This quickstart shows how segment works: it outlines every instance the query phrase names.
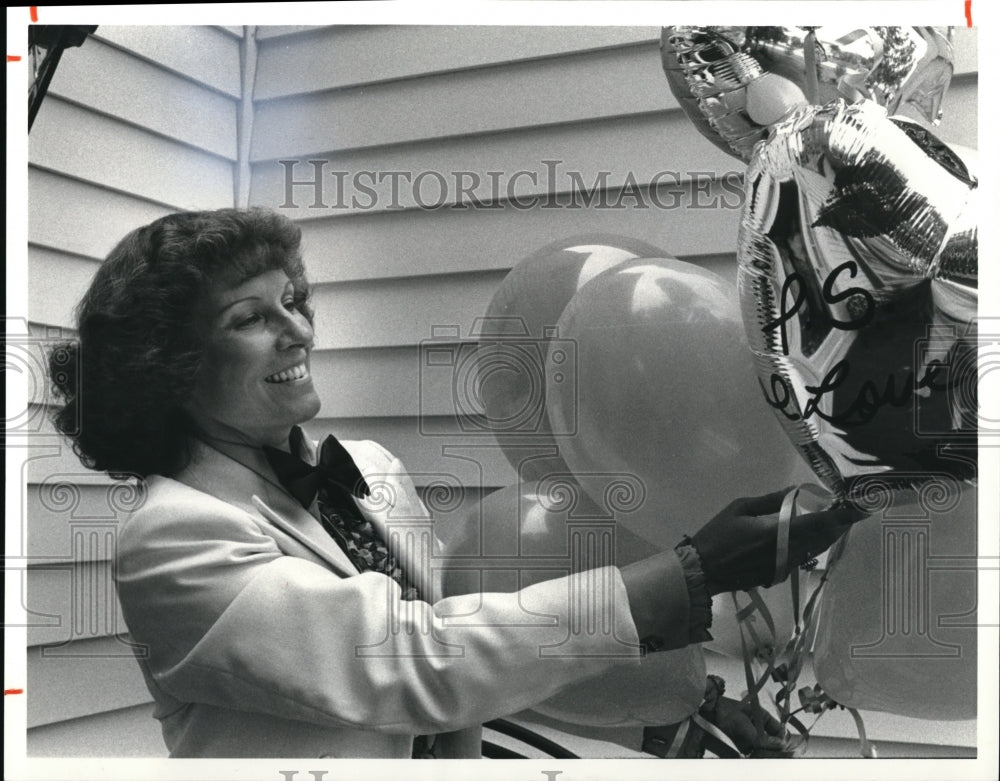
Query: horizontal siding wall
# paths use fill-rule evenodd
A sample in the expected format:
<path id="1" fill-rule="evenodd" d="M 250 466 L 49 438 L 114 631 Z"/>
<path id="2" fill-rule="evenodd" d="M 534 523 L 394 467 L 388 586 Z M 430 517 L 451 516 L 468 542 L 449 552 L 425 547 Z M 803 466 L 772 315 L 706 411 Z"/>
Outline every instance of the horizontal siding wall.
<path id="1" fill-rule="evenodd" d="M 460 343 L 474 342 L 473 327 L 511 266 L 552 240 L 588 233 L 620 234 L 640 239 L 734 279 L 742 165 L 700 137 L 680 110 L 661 73 L 657 28 L 292 27 L 260 29 L 252 158 L 251 203 L 275 208 L 301 223 L 307 266 L 315 286 L 318 336 L 313 368 L 323 405 L 323 423 L 344 436 L 377 436 L 417 473 L 438 473 L 449 460 L 443 453 L 464 441 L 486 445 L 490 437 L 437 436 L 458 429 L 458 408 L 448 373 L 429 371 L 421 345 L 443 327 Z M 958 30 L 956 73 L 939 133 L 947 140 L 975 147 L 977 78 L 975 36 Z M 485 489 L 510 484 L 514 473 L 500 452 L 482 456 Z M 620 208 L 586 208 L 579 199 L 579 188 L 596 188 Z M 625 183 L 635 184 L 638 198 L 618 198 Z M 418 195 L 405 181 L 423 175 L 424 186 Z M 577 187 L 576 209 L 566 206 Z"/>
<path id="2" fill-rule="evenodd" d="M 643 238 L 669 254 L 706 262 L 731 276 L 738 211 L 691 207 L 723 196 L 738 207 L 739 164 L 693 133 L 661 75 L 656 28 L 590 28 L 333 27 L 307 30 L 259 30 L 251 203 L 275 208 L 301 223 L 306 263 L 315 286 L 318 333 L 313 372 L 324 405 L 320 422 L 344 436 L 377 438 L 402 458 L 420 485 L 444 476 L 471 489 L 485 491 L 514 482 L 516 475 L 490 435 L 460 422 L 450 373 L 430 370 L 422 344 L 442 328 L 454 333 L 455 349 L 467 361 L 476 340 L 472 330 L 506 273 L 525 255 L 557 238 L 597 232 Z M 620 209 L 541 208 L 545 198 L 568 202 L 573 188 L 597 189 L 612 204 L 629 181 L 648 205 L 656 198 L 676 208 L 632 208 L 637 199 L 622 198 Z M 389 171 L 428 181 L 416 198 L 405 182 L 375 184 L 373 197 L 350 183 L 369 184 Z M 481 463 L 473 470 L 459 454 L 467 447 Z M 323 189 L 286 182 L 314 180 L 318 165 Z M 309 67 L 318 59 L 332 64 L 327 69 Z"/>
<path id="3" fill-rule="evenodd" d="M 27 755 L 41 757 L 155 757 L 165 755 L 159 723 L 152 717 L 153 707 L 152 702 L 113 710 L 81 718 L 64 720 L 30 730 L 27 739 Z M 127 740 L 122 739 L 123 735 L 129 736 Z"/>
<path id="4" fill-rule="evenodd" d="M 74 335 L 74 309 L 103 258 L 127 232 L 178 209 L 209 209 L 233 205 L 242 31 L 207 27 L 159 27 L 102 26 L 83 45 L 64 54 L 29 137 L 29 226 L 28 269 L 30 337 L 38 345 Z M 150 699 L 127 639 L 111 576 L 117 529 L 137 500 L 132 486 L 86 470 L 48 421 L 52 403 L 43 384 L 35 384 L 29 415 L 36 430 L 24 476 L 21 557 L 8 565 L 21 568 L 23 602 L 28 614 L 28 752 L 33 755 L 162 755 L 166 752 L 149 704 Z"/>
<path id="5" fill-rule="evenodd" d="M 466 359 L 475 345 L 473 327 L 508 271 L 524 256 L 555 239 L 594 233 L 631 235 L 734 280 L 738 208 L 704 208 L 724 200 L 733 207 L 742 166 L 697 134 L 677 106 L 660 71 L 656 28 L 434 27 L 259 27 L 250 202 L 278 209 L 300 223 L 317 308 L 317 346 L 312 365 L 324 408 L 313 429 L 380 441 L 404 460 L 437 516 L 437 533 L 447 541 L 484 495 L 517 479 L 506 459 L 474 417 L 459 419 L 450 373 L 430 370 L 425 344 L 440 326 L 450 329 L 444 341 Z M 100 27 L 83 47 L 66 52 L 29 139 L 29 307 L 32 337 L 73 336 L 73 309 L 101 260 L 126 232 L 177 209 L 228 207 L 233 201 L 240 80 L 240 27 Z M 153 756 L 164 750 L 116 603 L 108 599 L 115 532 L 135 500 L 126 486 L 83 469 L 46 420 L 52 400 L 37 387 L 30 412 L 39 429 L 24 478 L 25 519 L 22 570 L 28 612 L 29 754 Z M 974 33 L 957 30 L 957 69 L 939 134 L 947 140 L 976 147 L 977 78 Z M 364 172 L 443 172 L 448 186 L 444 198 L 428 173 L 421 204 L 404 185 L 394 203 L 390 181 L 376 186 L 375 205 L 361 189 L 345 190 L 346 205 L 339 206 L 334 172 L 368 185 Z M 624 197 L 621 209 L 543 208 L 539 200 L 569 197 L 575 183 L 615 202 L 623 185 L 633 185 L 647 209 Z M 296 161 L 295 179 L 310 179 L 313 159 L 323 161 L 323 193 L 315 209 L 314 187 L 294 186 L 290 209 L 282 159 Z M 945 733 L 940 741 L 967 746 L 968 739 Z M 455 186 L 452 172 L 462 172 L 465 193 Z M 489 172 L 503 172 L 496 192 Z"/>

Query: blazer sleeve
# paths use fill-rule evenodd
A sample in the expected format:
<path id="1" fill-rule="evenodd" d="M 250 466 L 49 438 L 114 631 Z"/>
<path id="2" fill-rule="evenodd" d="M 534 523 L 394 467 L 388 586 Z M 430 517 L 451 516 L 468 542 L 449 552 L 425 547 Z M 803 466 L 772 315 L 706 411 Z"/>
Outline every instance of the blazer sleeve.
<path id="1" fill-rule="evenodd" d="M 529 707 L 572 683 L 619 663 L 638 663 L 637 638 L 620 572 L 611 567 L 549 581 L 512 594 L 476 594 L 445 599 L 435 603 L 402 601 L 395 581 L 375 572 L 344 578 L 316 563 L 284 554 L 248 512 L 175 482 L 129 520 L 120 537 L 116 581 L 126 621 L 136 641 L 146 646 L 146 665 L 155 685 L 177 700 L 262 712 L 317 723 L 413 734 L 451 731 Z"/>

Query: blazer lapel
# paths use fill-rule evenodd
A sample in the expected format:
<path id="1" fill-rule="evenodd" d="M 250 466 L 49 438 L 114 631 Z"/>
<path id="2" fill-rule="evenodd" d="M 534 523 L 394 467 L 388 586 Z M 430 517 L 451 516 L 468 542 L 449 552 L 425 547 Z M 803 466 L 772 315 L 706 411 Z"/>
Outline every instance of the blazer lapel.
<path id="1" fill-rule="evenodd" d="M 338 574 L 349 576 L 359 574 L 357 569 L 333 538 L 325 531 L 320 522 L 276 481 L 270 477 L 270 467 L 260 450 L 224 443 L 205 443 L 199 440 L 195 445 L 192 460 L 188 467 L 176 476 L 178 480 L 241 508 L 263 519 L 313 552 Z"/>
<path id="2" fill-rule="evenodd" d="M 441 594 L 439 564 L 439 545 L 433 533 L 433 521 L 398 459 L 387 464 L 388 455 L 378 447 L 366 441 L 343 441 L 344 445 L 361 471 L 373 493 L 367 500 L 355 500 L 358 507 L 386 543 L 388 548 L 425 601 L 433 601 L 436 594 Z M 399 471 L 395 471 L 390 467 L 398 467 Z"/>
<path id="3" fill-rule="evenodd" d="M 359 574 L 357 569 L 334 539 L 327 533 L 318 520 L 293 497 L 284 492 L 273 491 L 265 487 L 264 498 L 259 494 L 252 495 L 251 500 L 255 508 L 266 520 L 322 557 L 340 574 L 347 576 Z"/>
<path id="4" fill-rule="evenodd" d="M 357 575 L 358 570 L 337 543 L 324 529 L 318 519 L 279 484 L 260 449 L 226 442 L 204 442 L 197 439 L 190 465 L 177 476 L 178 480 L 246 510 L 300 543 L 323 560 L 331 569 L 344 576 Z M 354 500 L 362 515 L 369 520 L 425 600 L 433 600 L 440 591 L 439 544 L 434 536 L 432 519 L 400 463 L 374 444 L 363 441 L 342 441 L 373 491 L 368 500 Z M 304 439 L 304 452 L 298 455 L 315 464 L 318 445 L 307 435 Z"/>

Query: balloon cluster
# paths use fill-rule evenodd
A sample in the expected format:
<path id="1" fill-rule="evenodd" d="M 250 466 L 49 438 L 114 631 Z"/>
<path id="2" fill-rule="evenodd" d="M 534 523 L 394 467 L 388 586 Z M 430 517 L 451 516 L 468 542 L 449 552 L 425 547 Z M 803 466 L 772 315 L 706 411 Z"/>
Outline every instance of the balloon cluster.
<path id="1" fill-rule="evenodd" d="M 518 484 L 491 494 L 467 520 L 456 553 L 495 559 L 483 572 L 507 571 L 514 579 L 493 589 L 514 590 L 539 577 L 629 562 L 674 545 L 737 496 L 757 495 L 804 481 L 810 469 L 835 499 L 861 503 L 881 490 L 893 500 L 868 509 L 884 518 L 864 520 L 834 547 L 825 573 L 794 572 L 792 592 L 780 587 L 714 600 L 714 651 L 759 660 L 779 684 L 783 720 L 796 725 L 790 706 L 805 654 L 814 646 L 818 687 L 799 690 L 802 711 L 866 707 L 925 717 L 962 718 L 975 713 L 975 637 L 935 641 L 926 625 L 930 530 L 936 555 L 974 555 L 977 400 L 977 182 L 969 152 L 948 147 L 904 113 L 934 123 L 952 74 L 951 47 L 945 35 L 930 27 L 680 27 L 664 28 L 661 43 L 664 72 L 682 108 L 703 135 L 749 164 L 737 248 L 737 288 L 712 272 L 642 242 L 615 236 L 588 236 L 552 243 L 512 268 L 490 303 L 477 355 L 482 414 L 518 475 Z M 705 669 L 696 649 L 651 655 L 639 668 L 623 667 L 574 687 L 538 708 L 547 715 L 578 724 L 609 726 L 674 722 L 697 709 Z M 969 611 L 958 590 L 938 588 L 937 613 Z M 895 623 L 900 604 L 922 634 L 916 641 Z M 480 590 L 488 585 L 452 576 L 449 592 Z M 930 678 L 956 684 L 924 688 Z"/>
<path id="2" fill-rule="evenodd" d="M 950 43 L 940 31 L 926 27 L 847 27 L 667 27 L 660 38 L 663 66 L 670 88 L 699 131 L 719 147 L 749 163 L 737 250 L 740 305 L 763 396 L 812 470 L 832 493 L 863 505 L 873 492 L 888 498 L 883 505 L 869 507 L 873 516 L 853 529 L 834 549 L 826 572 L 814 652 L 816 677 L 831 702 L 928 718 L 970 718 L 975 716 L 975 633 L 958 617 L 975 608 L 975 583 L 954 573 L 930 578 L 935 556 L 975 556 L 976 518 L 978 195 L 974 152 L 942 143 L 920 122 L 937 122 L 952 72 Z M 928 616 L 956 616 L 934 633 Z"/>
<path id="3" fill-rule="evenodd" d="M 625 565 L 675 545 L 737 496 L 778 489 L 808 474 L 763 399 L 745 391 L 754 381 L 754 367 L 742 325 L 735 286 L 710 270 L 673 258 L 657 247 L 620 236 L 592 235 L 554 242 L 518 263 L 501 283 L 488 307 L 477 352 L 477 398 L 482 400 L 483 416 L 518 476 L 517 483 L 487 496 L 465 520 L 448 553 L 480 561 L 472 572 L 448 572 L 445 593 L 471 593 L 482 589 L 512 591 L 539 579 L 611 565 Z M 706 674 L 700 649 L 694 647 L 647 656 L 638 668 L 623 665 L 564 692 L 535 708 L 544 715 L 579 725 L 617 727 L 678 722 L 695 711 L 701 702 Z M 724 630 L 715 647 L 731 655 L 740 652 L 732 631 Z M 719 620 L 723 628 L 732 617 L 727 604 L 719 603 Z M 593 535 L 602 528 L 608 536 L 594 543 Z"/>
<path id="4" fill-rule="evenodd" d="M 656 546 L 671 547 L 719 511 L 731 497 L 786 486 L 799 461 L 762 398 L 746 393 L 755 376 L 734 286 L 707 269 L 669 257 L 664 251 L 622 237 L 604 236 L 556 242 L 518 264 L 501 283 L 489 306 L 477 354 L 479 385 L 486 420 L 523 483 L 563 474 L 580 483 L 592 499 L 613 508 L 626 526 Z"/>

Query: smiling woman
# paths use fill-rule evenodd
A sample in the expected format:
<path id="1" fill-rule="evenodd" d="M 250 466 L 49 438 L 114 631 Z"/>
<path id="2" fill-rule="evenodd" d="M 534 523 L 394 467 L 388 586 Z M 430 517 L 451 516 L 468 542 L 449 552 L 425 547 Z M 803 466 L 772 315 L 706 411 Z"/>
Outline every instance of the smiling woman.
<path id="1" fill-rule="evenodd" d="M 442 558 L 431 536 L 430 518 L 401 462 L 375 442 L 312 441 L 299 425 L 315 418 L 321 405 L 308 368 L 314 328 L 297 227 L 273 212 L 228 210 L 171 214 L 127 235 L 104 262 L 78 309 L 80 348 L 51 362 L 53 382 L 66 401 L 56 423 L 89 467 L 142 480 L 147 500 L 120 528 L 114 574 L 119 598 L 171 757 L 336 756 L 346 757 L 479 756 L 481 723 L 528 708 L 616 664 L 639 665 L 643 654 L 707 640 L 712 593 L 770 583 L 776 570 L 777 515 L 783 493 L 734 503 L 679 546 L 633 564 L 572 573 L 510 593 L 438 594 L 431 571 Z M 798 517 L 791 523 L 788 562 L 792 567 L 831 544 L 856 516 L 848 507 Z M 757 736 L 758 745 L 781 746 L 780 735 Z M 525 612 L 555 620 L 524 623 Z"/>
<path id="2" fill-rule="evenodd" d="M 313 329 L 309 318 L 301 309 L 302 299 L 283 269 L 272 269 L 231 288 L 214 283 L 207 298 L 207 325 L 203 359 L 188 408 L 192 418 L 202 431 L 222 436 L 225 430 L 242 430 L 261 443 L 279 448 L 285 441 L 291 426 L 313 418 L 321 407 L 309 370 L 309 358 L 313 343 Z"/>
<path id="3" fill-rule="evenodd" d="M 86 422 L 74 436 L 74 448 L 86 466 L 115 475 L 171 474 L 187 463 L 190 438 L 195 430 L 194 394 L 214 396 L 217 403 L 241 385 L 217 384 L 212 392 L 208 375 L 220 370 L 208 351 L 238 342 L 226 336 L 229 322 L 218 320 L 223 300 L 229 304 L 236 288 L 270 270 L 282 278 L 281 300 L 292 300 L 303 325 L 311 329 L 312 311 L 308 302 L 308 285 L 299 249 L 300 232 L 291 222 L 266 210 L 222 210 L 169 215 L 132 232 L 119 242 L 99 269 L 77 309 L 80 341 L 66 346 L 75 357 L 51 375 L 66 403 L 56 418 L 56 426 L 65 433 L 75 432 L 78 420 Z M 278 365 L 279 357 L 271 355 L 271 372 L 295 362 Z M 75 354 L 85 348 L 86 361 Z M 283 284 L 290 284 L 291 290 L 286 296 Z M 240 361 L 233 352 L 233 367 Z"/>

